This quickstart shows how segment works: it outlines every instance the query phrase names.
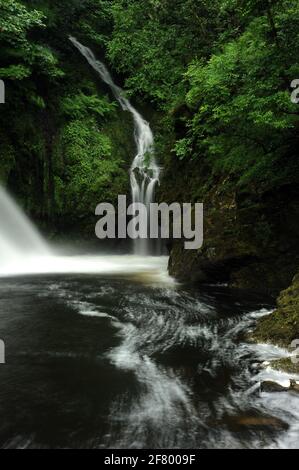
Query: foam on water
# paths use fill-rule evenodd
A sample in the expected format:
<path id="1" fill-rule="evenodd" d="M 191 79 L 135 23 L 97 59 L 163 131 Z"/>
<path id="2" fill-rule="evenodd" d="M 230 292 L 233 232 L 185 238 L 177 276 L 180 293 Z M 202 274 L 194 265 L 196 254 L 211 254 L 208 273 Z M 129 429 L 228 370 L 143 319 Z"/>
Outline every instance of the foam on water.
<path id="1" fill-rule="evenodd" d="M 112 275 L 135 276 L 137 280 L 140 278 L 141 282 L 150 283 L 160 283 L 174 285 L 174 281 L 168 274 L 167 268 L 168 264 L 168 257 L 143 257 L 131 255 L 115 256 L 54 256 L 48 256 L 31 256 L 2 262 L 0 266 L 0 277 L 6 277 L 44 274 L 77 274 Z"/>

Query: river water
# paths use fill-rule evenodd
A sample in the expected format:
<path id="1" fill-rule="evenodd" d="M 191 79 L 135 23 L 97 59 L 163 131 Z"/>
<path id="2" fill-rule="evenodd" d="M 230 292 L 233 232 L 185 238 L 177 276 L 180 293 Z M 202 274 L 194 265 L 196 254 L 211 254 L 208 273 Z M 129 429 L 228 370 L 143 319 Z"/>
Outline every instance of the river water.
<path id="1" fill-rule="evenodd" d="M 89 260 L 82 258 L 82 266 L 87 262 L 85 274 L 60 273 L 53 274 L 2 277 L 0 284 L 0 337 L 6 342 L 6 365 L 0 366 L 0 447 L 5 448 L 236 448 L 298 447 L 298 397 L 289 393 L 273 394 L 260 392 L 256 384 L 274 372 L 262 371 L 256 366 L 266 359 L 281 356 L 283 352 L 270 347 L 249 345 L 242 336 L 253 327 L 257 318 L 270 312 L 273 306 L 252 294 L 237 293 L 223 286 L 208 286 L 196 289 L 178 284 L 168 277 L 166 270 L 167 258 L 106 257 L 101 259 L 106 272 L 87 274 Z M 72 259 L 72 266 L 79 264 L 79 259 Z"/>

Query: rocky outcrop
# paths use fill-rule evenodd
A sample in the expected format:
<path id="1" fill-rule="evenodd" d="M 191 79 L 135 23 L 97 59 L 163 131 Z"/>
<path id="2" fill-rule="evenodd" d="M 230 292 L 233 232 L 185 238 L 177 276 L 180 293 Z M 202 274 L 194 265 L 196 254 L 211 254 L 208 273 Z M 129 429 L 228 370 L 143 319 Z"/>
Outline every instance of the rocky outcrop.
<path id="1" fill-rule="evenodd" d="M 299 393 L 299 387 L 298 383 L 294 380 L 290 379 L 290 385 L 286 387 L 279 384 L 279 383 L 272 381 L 266 381 L 262 382 L 261 386 L 261 390 L 262 392 L 273 393 L 282 393 L 286 392 Z"/>
<path id="2" fill-rule="evenodd" d="M 295 276 L 295 277 L 291 286 L 282 292 L 278 300 L 278 309 L 271 315 L 261 319 L 254 333 L 254 339 L 259 342 L 270 342 L 290 349 L 293 341 L 298 340 L 298 347 L 299 345 L 299 274 Z M 290 360 L 286 360 L 283 369 L 287 368 L 291 371 L 299 372 L 299 365 L 293 364 Z M 280 366 L 283 366 L 280 361 Z"/>
<path id="3" fill-rule="evenodd" d="M 202 249 L 198 251 L 189 251 L 185 250 L 182 242 L 175 242 L 172 246 L 169 267 L 170 274 L 183 281 L 187 280 L 196 283 L 212 283 L 223 282 L 235 287 L 247 289 L 255 289 L 268 292 L 276 295 L 290 284 L 299 264 L 298 240 L 299 234 L 299 190 L 292 186 L 286 186 L 277 191 L 271 191 L 261 194 L 257 192 L 247 193 L 226 186 L 226 182 L 222 181 L 213 189 L 204 194 L 200 202 L 204 202 L 205 211 L 204 222 L 204 244 Z"/>

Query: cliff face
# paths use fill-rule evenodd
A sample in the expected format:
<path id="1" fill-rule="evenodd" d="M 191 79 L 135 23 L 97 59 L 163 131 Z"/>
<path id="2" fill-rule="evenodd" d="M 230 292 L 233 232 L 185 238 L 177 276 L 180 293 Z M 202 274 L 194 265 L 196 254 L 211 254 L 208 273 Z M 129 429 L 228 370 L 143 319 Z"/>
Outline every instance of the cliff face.
<path id="1" fill-rule="evenodd" d="M 168 201 L 193 202 L 204 202 L 204 245 L 199 251 L 188 251 L 184 249 L 183 242 L 174 242 L 171 247 L 169 267 L 170 274 L 183 281 L 191 281 L 196 284 L 205 283 L 226 283 L 235 287 L 260 290 L 276 295 L 290 284 L 299 266 L 298 238 L 299 234 L 299 191 L 296 185 L 286 184 L 276 189 L 261 192 L 252 186 L 239 188 L 229 178 L 221 180 L 209 180 L 203 168 L 195 173 L 192 169 L 186 175 L 182 169 L 176 168 L 176 174 L 185 174 L 183 178 L 170 183 L 165 182 L 170 177 L 169 170 L 162 187 L 160 198 Z"/>
<path id="2" fill-rule="evenodd" d="M 182 243 L 176 243 L 172 246 L 169 268 L 171 274 L 180 279 L 192 279 L 194 283 L 207 282 L 225 282 L 235 287 L 255 289 L 276 293 L 289 285 L 298 267 L 299 259 L 297 244 L 299 229 L 298 193 L 297 188 L 286 186 L 279 191 L 255 196 L 251 195 L 249 200 L 244 200 L 242 195 L 234 193 L 223 194 L 219 193 L 209 194 L 205 205 L 204 230 L 204 244 L 202 249 L 197 252 L 184 250 Z"/>

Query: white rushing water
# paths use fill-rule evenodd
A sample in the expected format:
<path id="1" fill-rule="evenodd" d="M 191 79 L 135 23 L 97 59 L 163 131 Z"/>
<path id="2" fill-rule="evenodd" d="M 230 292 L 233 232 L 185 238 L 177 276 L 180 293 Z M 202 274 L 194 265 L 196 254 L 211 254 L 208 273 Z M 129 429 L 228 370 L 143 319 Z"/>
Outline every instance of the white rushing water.
<path id="1" fill-rule="evenodd" d="M 166 284 L 171 286 L 175 286 L 175 282 L 168 274 L 168 257 L 146 257 L 131 255 L 106 255 L 98 256 L 94 255 L 74 256 L 58 256 L 54 254 L 34 255 L 23 255 L 20 251 L 19 256 L 15 252 L 13 257 L 9 256 L 5 259 L 1 258 L 0 267 L 0 277 L 10 277 L 45 274 L 81 274 L 90 275 L 117 276 L 132 278 L 138 282 L 146 284 Z"/>
<path id="2" fill-rule="evenodd" d="M 154 202 L 155 192 L 155 187 L 159 181 L 160 171 L 155 159 L 154 152 L 154 138 L 149 124 L 133 106 L 125 96 L 124 91 L 118 86 L 114 82 L 109 72 L 104 64 L 97 59 L 91 50 L 83 45 L 72 36 L 70 40 L 106 84 L 110 87 L 116 99 L 119 103 L 124 111 L 128 111 L 133 116 L 135 129 L 134 135 L 137 148 L 137 153 L 133 161 L 130 172 L 130 179 L 133 203 L 137 209 L 137 203 L 143 203 L 148 207 L 150 203 Z M 138 239 L 135 244 L 135 254 L 146 255 L 149 253 L 149 245 L 148 240 L 142 240 Z"/>
<path id="3" fill-rule="evenodd" d="M 136 240 L 135 245 L 134 256 L 129 257 L 105 256 L 75 256 L 71 257 L 55 255 L 26 215 L 17 205 L 5 190 L 0 187 L 0 215 L 1 219 L 0 242 L 0 276 L 7 276 L 54 273 L 133 274 L 154 275 L 162 280 L 171 280 L 167 275 L 167 258 L 155 259 L 149 256 L 150 252 L 148 240 Z M 124 95 L 123 90 L 115 84 L 105 65 L 97 60 L 91 50 L 82 45 L 74 38 L 69 38 L 72 42 L 102 79 L 110 88 L 123 110 L 128 111 L 133 116 L 135 130 L 134 134 L 137 148 L 137 154 L 133 160 L 130 172 L 130 177 L 133 202 L 137 211 L 137 203 L 149 204 L 154 201 L 155 187 L 159 180 L 160 171 L 155 160 L 154 151 L 154 138 L 149 124 L 138 112 Z"/>
<path id="4" fill-rule="evenodd" d="M 25 259 L 32 256 L 50 256 L 50 251 L 43 239 L 31 222 L 4 189 L 0 187 L 0 216 L 1 220 L 0 243 L 0 256 L 1 264 L 13 263 L 19 261 L 20 258 Z"/>
<path id="5" fill-rule="evenodd" d="M 134 276 L 142 282 L 151 283 L 173 284 L 174 282 L 168 275 L 167 269 L 168 257 L 159 257 L 128 255 L 106 255 L 98 256 L 94 255 L 72 256 L 58 255 L 47 244 L 30 220 L 6 191 L 0 185 L 0 218 L 1 222 L 0 239 L 0 277 L 11 277 L 23 275 L 50 274 L 86 274 Z"/>
<path id="6" fill-rule="evenodd" d="M 0 239 L 0 277 L 10 277 L 43 274 L 82 274 L 132 276 L 141 282 L 150 283 L 174 284 L 167 271 L 168 257 L 159 257 L 128 255 L 104 255 L 100 256 L 92 255 L 71 256 L 59 255 L 49 247 L 33 224 L 8 193 L 0 185 L 0 218 L 1 222 Z"/>

